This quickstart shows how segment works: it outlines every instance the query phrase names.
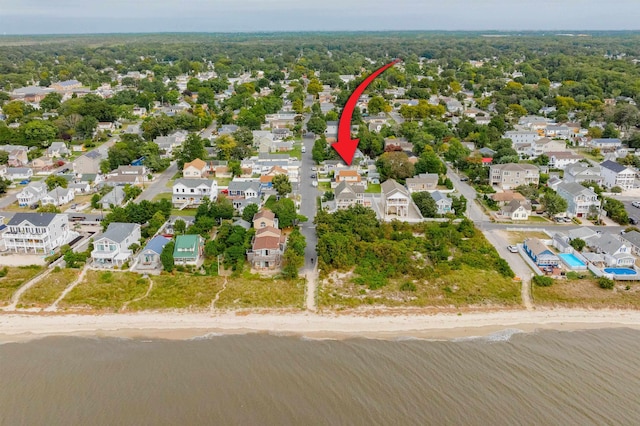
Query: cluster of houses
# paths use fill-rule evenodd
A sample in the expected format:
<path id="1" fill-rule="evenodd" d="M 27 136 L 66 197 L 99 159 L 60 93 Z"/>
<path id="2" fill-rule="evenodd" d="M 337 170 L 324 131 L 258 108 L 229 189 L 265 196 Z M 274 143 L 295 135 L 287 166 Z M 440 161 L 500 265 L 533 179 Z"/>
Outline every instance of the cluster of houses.
<path id="1" fill-rule="evenodd" d="M 638 272 L 635 266 L 640 254 L 640 232 L 634 230 L 617 234 L 597 232 L 589 228 L 583 227 L 564 233 L 555 233 L 552 239 L 546 241 L 536 238 L 528 238 L 524 240 L 522 247 L 530 263 L 541 270 L 549 274 L 560 275 L 562 271 L 583 271 L 588 269 L 599 275 L 607 275 L 614 278 L 625 277 L 636 277 Z M 569 244 L 575 239 L 579 239 L 585 242 L 585 248 L 579 252 Z"/>
<path id="2" fill-rule="evenodd" d="M 567 201 L 566 216 L 580 218 L 596 214 L 602 205 L 589 182 L 608 189 L 616 187 L 626 190 L 638 187 L 635 171 L 631 168 L 610 160 L 606 160 L 600 164 L 584 160 L 565 166 L 562 179 L 557 175 L 552 175 L 547 182 L 547 186 L 557 192 L 557 194 Z M 532 164 L 512 163 L 491 165 L 489 172 L 489 182 L 498 191 L 491 197 L 500 209 L 497 213 L 499 217 L 514 220 L 527 220 L 535 207 L 536 200 L 526 200 L 521 194 L 514 192 L 517 187 L 531 185 L 539 186 L 541 167 Z"/>
<path id="3" fill-rule="evenodd" d="M 165 246 L 171 239 L 170 235 L 157 235 L 150 239 L 138 253 L 133 252 L 141 241 L 141 225 L 133 223 L 112 222 L 104 232 L 94 237 L 91 264 L 95 268 L 119 268 L 126 264 L 132 264 L 136 270 L 146 271 L 162 269 L 160 256 Z M 28 254 L 51 254 L 61 246 L 68 243 L 79 235 L 72 231 L 67 214 L 43 213 L 25 213 L 15 213 L 5 226 L 2 235 L 2 242 L 6 251 Z M 249 262 L 255 270 L 274 270 L 281 266 L 287 238 L 278 227 L 278 220 L 270 210 L 263 209 L 254 215 L 252 226 L 256 229 L 250 248 L 246 253 Z M 198 235 L 176 235 L 173 253 L 174 265 L 187 265 L 200 266 L 204 258 L 204 239 Z M 248 228 L 251 224 L 239 224 Z"/>

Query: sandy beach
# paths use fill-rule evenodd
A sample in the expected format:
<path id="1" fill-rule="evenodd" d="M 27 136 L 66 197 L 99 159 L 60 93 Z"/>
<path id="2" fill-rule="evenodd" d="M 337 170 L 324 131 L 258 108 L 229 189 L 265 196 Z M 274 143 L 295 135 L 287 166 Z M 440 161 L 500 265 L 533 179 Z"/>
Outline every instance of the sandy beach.
<path id="1" fill-rule="evenodd" d="M 285 335 L 296 335 L 319 339 L 326 338 L 336 339 L 357 337 L 387 339 L 410 338 L 452 339 L 476 336 L 486 336 L 506 330 L 528 332 L 545 329 L 564 330 L 577 330 L 626 327 L 640 329 L 640 311 L 624 310 L 594 310 L 548 309 L 532 311 L 519 310 L 488 312 L 474 312 L 459 314 L 442 313 L 429 315 L 421 314 L 395 314 L 391 311 L 384 315 L 353 315 L 298 313 L 227 313 L 217 314 L 184 312 L 86 315 L 74 314 L 21 314 L 10 313 L 0 314 L 0 342 L 24 341 L 49 336 L 86 336 L 137 338 L 188 339 L 207 335 L 226 334 L 265 333 Z"/>

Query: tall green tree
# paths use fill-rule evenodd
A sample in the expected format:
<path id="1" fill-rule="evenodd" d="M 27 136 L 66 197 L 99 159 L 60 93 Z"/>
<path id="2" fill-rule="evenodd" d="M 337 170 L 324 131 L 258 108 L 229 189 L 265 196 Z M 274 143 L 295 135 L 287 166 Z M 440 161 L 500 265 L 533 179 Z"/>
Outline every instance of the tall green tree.
<path id="1" fill-rule="evenodd" d="M 164 247 L 161 253 L 160 258 L 162 264 L 165 271 L 172 272 L 174 268 L 174 260 L 173 253 L 175 246 L 175 242 L 170 240 Z"/>
<path id="2" fill-rule="evenodd" d="M 187 137 L 180 150 L 176 155 L 177 160 L 177 164 L 180 170 L 182 170 L 185 163 L 190 162 L 198 158 L 202 159 L 206 158 L 206 151 L 204 147 L 204 141 L 198 134 L 192 133 L 187 136 Z"/>
<path id="3" fill-rule="evenodd" d="M 272 184 L 274 188 L 280 197 L 286 196 L 288 194 L 292 192 L 292 186 L 287 175 L 283 174 L 280 174 L 273 177 Z"/>

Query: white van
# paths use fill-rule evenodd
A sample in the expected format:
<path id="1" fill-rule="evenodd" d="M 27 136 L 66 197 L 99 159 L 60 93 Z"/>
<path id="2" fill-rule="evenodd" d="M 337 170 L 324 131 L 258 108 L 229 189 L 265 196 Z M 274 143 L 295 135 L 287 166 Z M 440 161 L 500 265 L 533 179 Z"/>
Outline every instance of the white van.
<path id="1" fill-rule="evenodd" d="M 303 145 L 301 148 L 301 152 L 304 153 L 306 152 L 306 147 Z"/>

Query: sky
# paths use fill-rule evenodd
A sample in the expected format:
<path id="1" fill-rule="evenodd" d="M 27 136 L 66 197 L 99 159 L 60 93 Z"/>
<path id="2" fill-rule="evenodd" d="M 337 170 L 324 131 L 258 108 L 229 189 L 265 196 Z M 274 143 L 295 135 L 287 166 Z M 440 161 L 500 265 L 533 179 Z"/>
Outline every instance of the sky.
<path id="1" fill-rule="evenodd" d="M 476 31 L 489 30 L 546 30 L 560 32 L 583 30 L 640 30 L 640 0 L 367 0 L 76 0 L 0 0 L 0 34 L 46 34 L 156 32 L 231 32 L 288 31 L 465 30 Z"/>

